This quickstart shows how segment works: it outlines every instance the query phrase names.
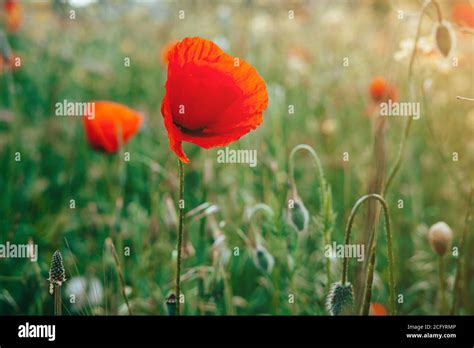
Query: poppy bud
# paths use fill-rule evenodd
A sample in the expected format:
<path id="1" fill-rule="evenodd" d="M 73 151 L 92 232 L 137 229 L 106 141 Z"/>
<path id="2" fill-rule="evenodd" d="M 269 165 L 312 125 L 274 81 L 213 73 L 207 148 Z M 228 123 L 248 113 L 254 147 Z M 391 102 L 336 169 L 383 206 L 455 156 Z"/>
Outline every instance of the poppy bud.
<path id="1" fill-rule="evenodd" d="M 306 232 L 309 222 L 309 213 L 299 196 L 295 187 L 292 184 L 288 195 L 287 206 L 287 210 L 286 217 L 287 223 L 299 232 Z"/>
<path id="2" fill-rule="evenodd" d="M 274 265 L 274 259 L 272 255 L 270 254 L 266 248 L 260 245 L 255 249 L 254 260 L 255 264 L 258 268 L 267 273 L 271 273 L 272 270 Z"/>
<path id="3" fill-rule="evenodd" d="M 58 249 L 53 254 L 52 258 L 48 281 L 52 284 L 56 284 L 61 286 L 64 281 L 66 280 L 65 275 L 65 269 L 63 264 L 63 260 L 61 254 Z"/>
<path id="4" fill-rule="evenodd" d="M 434 37 L 438 50 L 444 55 L 442 56 L 448 57 L 453 48 L 454 44 L 455 37 L 451 25 L 447 22 L 442 22 L 435 27 L 434 32 Z"/>
<path id="5" fill-rule="evenodd" d="M 337 282 L 332 285 L 326 302 L 326 306 L 329 313 L 334 316 L 341 315 L 348 315 L 353 313 L 353 307 L 354 299 L 353 288 L 351 283 L 347 283 L 343 284 L 341 282 Z"/>
<path id="6" fill-rule="evenodd" d="M 428 234 L 428 239 L 430 244 L 432 248 L 438 255 L 443 256 L 451 246 L 453 234 L 451 228 L 444 222 L 438 222 L 430 227 Z"/>

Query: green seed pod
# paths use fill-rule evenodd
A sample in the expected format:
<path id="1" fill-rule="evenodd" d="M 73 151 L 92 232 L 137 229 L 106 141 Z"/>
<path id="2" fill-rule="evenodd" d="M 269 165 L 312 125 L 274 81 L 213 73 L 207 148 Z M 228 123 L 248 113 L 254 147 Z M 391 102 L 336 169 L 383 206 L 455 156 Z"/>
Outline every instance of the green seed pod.
<path id="1" fill-rule="evenodd" d="M 66 281 L 65 274 L 65 269 L 63 264 L 63 260 L 61 254 L 58 249 L 53 254 L 52 258 L 48 281 L 52 284 L 56 284 L 60 286 L 61 286 L 64 281 Z"/>
<path id="2" fill-rule="evenodd" d="M 326 303 L 326 306 L 329 313 L 334 316 L 341 315 L 348 315 L 353 314 L 353 307 L 354 301 L 353 288 L 351 283 L 342 284 L 341 282 L 337 282 L 332 284 Z"/>
<path id="3" fill-rule="evenodd" d="M 174 293 L 172 293 L 167 297 L 166 302 L 168 313 L 169 316 L 175 316 L 176 314 L 176 307 L 177 299 Z"/>
<path id="4" fill-rule="evenodd" d="M 443 22 L 437 25 L 434 30 L 434 39 L 436 43 L 438 50 L 444 55 L 442 56 L 448 57 L 452 51 L 454 46 L 455 38 L 451 25 L 447 22 L 443 21 Z"/>
<path id="5" fill-rule="evenodd" d="M 438 255 L 443 256 L 451 247 L 453 237 L 453 233 L 450 227 L 444 222 L 438 222 L 430 227 L 428 234 L 428 239 L 430 244 L 432 248 Z"/>

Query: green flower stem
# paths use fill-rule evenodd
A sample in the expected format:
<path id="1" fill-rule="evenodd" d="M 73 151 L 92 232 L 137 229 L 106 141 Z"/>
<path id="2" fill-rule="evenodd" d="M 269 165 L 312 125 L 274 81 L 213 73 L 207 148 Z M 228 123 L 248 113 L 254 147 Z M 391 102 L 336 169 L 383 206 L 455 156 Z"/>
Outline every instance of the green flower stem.
<path id="1" fill-rule="evenodd" d="M 413 69 L 417 48 L 418 41 L 421 33 L 421 26 L 423 17 L 426 12 L 427 7 L 431 4 L 435 6 L 437 12 L 438 22 L 441 23 L 442 21 L 442 16 L 439 4 L 433 0 L 429 0 L 424 3 L 420 13 L 414 45 L 409 64 L 408 75 L 409 87 L 411 96 L 413 96 L 413 87 L 412 83 Z M 406 121 L 398 151 L 396 160 L 388 176 L 383 194 L 388 191 L 388 189 L 392 183 L 393 180 L 400 168 L 402 160 L 404 156 L 406 141 L 410 132 L 411 127 L 413 119 L 413 117 L 408 117 Z"/>
<path id="2" fill-rule="evenodd" d="M 184 220 L 184 208 L 181 207 L 181 203 L 183 202 L 184 192 L 184 172 L 183 163 L 178 159 L 179 165 L 179 200 L 178 204 L 179 212 L 179 225 L 178 229 L 177 250 L 177 256 L 176 279 L 176 294 L 177 298 L 176 303 L 176 314 L 180 316 L 180 290 L 181 292 L 180 283 L 181 269 L 182 247 L 183 234 Z"/>
<path id="3" fill-rule="evenodd" d="M 289 159 L 290 184 L 295 185 L 294 172 L 294 157 L 296 153 L 300 150 L 305 150 L 309 152 L 312 156 L 316 164 L 319 174 L 319 178 L 321 187 L 321 191 L 323 194 L 326 186 L 326 182 L 324 172 L 319 157 L 312 147 L 308 145 L 304 144 L 299 144 L 293 148 L 290 154 Z M 321 204 L 323 202 L 321 199 Z"/>
<path id="4" fill-rule="evenodd" d="M 440 300 L 440 313 L 441 315 L 445 314 L 446 307 L 445 286 L 445 263 L 444 258 L 443 256 L 439 256 L 439 270 Z"/>
<path id="5" fill-rule="evenodd" d="M 310 153 L 314 160 L 318 170 L 320 186 L 320 202 L 323 213 L 323 218 L 324 230 L 323 232 L 325 243 L 330 244 L 331 234 L 331 226 L 329 226 L 329 211 L 333 207 L 329 207 L 332 203 L 330 199 L 330 191 L 325 178 L 324 171 L 320 159 L 318 155 L 311 146 L 304 144 L 300 144 L 295 146 L 290 153 L 289 160 L 289 176 L 291 188 L 296 192 L 296 187 L 294 175 L 294 155 L 300 150 L 305 150 Z M 326 258 L 326 263 L 325 267 L 326 269 L 327 283 L 328 289 L 331 285 L 330 258 Z"/>
<path id="6" fill-rule="evenodd" d="M 388 206 L 383 197 L 377 194 L 369 194 L 361 197 L 354 205 L 350 214 L 345 234 L 344 245 L 348 245 L 349 244 L 352 228 L 356 214 L 360 206 L 366 201 L 370 199 L 377 199 L 381 204 L 384 212 L 385 222 L 385 227 L 387 235 L 387 244 L 389 263 L 389 285 L 390 293 L 389 297 L 390 315 L 395 315 L 395 289 L 394 264 L 393 247 L 391 226 Z M 373 239 L 369 256 L 370 260 L 368 267 L 365 289 L 364 301 L 362 308 L 362 313 L 367 314 L 370 307 L 370 303 L 372 288 L 373 273 L 375 264 L 375 253 L 377 237 L 376 232 L 374 232 L 375 234 Z M 348 258 L 344 257 L 343 262 L 343 267 L 341 283 L 345 284 L 347 280 L 348 266 Z"/>
<path id="7" fill-rule="evenodd" d="M 118 254 L 117 254 L 115 246 L 111 238 L 107 238 L 106 242 L 109 246 L 115 263 L 118 276 L 119 280 L 119 284 L 121 293 L 126 305 L 129 315 L 133 315 L 132 312 L 126 292 L 125 286 L 125 282 L 123 272 L 120 263 Z"/>
<path id="8" fill-rule="evenodd" d="M 472 205 L 474 193 L 474 187 L 471 186 L 468 204 L 468 207 L 465 219 L 464 226 L 460 242 L 459 249 L 459 255 L 457 259 L 457 267 L 455 280 L 454 284 L 452 305 L 450 315 L 455 315 L 457 311 L 459 304 L 459 299 L 462 294 L 462 290 L 463 274 L 465 258 L 464 251 L 466 238 L 472 218 Z"/>
<path id="9" fill-rule="evenodd" d="M 54 315 L 59 316 L 63 315 L 62 314 L 61 309 L 61 289 L 59 284 L 54 284 Z"/>

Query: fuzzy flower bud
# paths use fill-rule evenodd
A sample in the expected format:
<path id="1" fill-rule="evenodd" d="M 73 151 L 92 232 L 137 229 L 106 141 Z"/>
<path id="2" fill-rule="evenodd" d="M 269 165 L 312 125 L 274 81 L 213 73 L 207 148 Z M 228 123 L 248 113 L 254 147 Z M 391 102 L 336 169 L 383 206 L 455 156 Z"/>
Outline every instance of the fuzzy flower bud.
<path id="1" fill-rule="evenodd" d="M 451 228 L 444 222 L 438 222 L 430 227 L 428 234 L 428 239 L 431 246 L 434 251 L 442 257 L 451 247 L 453 235 Z"/>

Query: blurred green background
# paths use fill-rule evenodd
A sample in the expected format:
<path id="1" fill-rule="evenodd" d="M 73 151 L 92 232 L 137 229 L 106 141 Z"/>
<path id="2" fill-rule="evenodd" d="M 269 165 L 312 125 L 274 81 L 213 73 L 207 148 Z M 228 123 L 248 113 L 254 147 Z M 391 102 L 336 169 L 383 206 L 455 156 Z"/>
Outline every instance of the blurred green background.
<path id="1" fill-rule="evenodd" d="M 374 77 L 383 76 L 397 88 L 400 101 L 411 101 L 408 85 L 408 64 L 422 1 L 210 1 L 102 1 L 94 2 L 22 1 L 23 21 L 18 32 L 4 34 L 13 53 L 21 59 L 21 68 L 0 70 L 0 243 L 37 243 L 40 251 L 37 264 L 24 259 L 0 259 L 0 314 L 53 314 L 53 298 L 48 292 L 48 272 L 53 251 L 62 251 L 68 280 L 63 287 L 63 313 L 68 314 L 128 314 L 119 287 L 116 266 L 105 239 L 113 239 L 124 274 L 127 294 L 134 314 L 167 314 L 165 299 L 174 288 L 177 199 L 177 158 L 170 149 L 160 110 L 167 70 L 162 61 L 162 48 L 171 41 L 196 36 L 212 40 L 228 53 L 249 61 L 266 81 L 270 101 L 261 127 L 229 146 L 233 149 L 257 149 L 258 166 L 217 163 L 217 149 L 205 150 L 191 144 L 183 144 L 192 163 L 185 166 L 186 237 L 182 287 L 186 301 L 182 309 L 185 314 L 217 314 L 324 315 L 327 290 L 323 234 L 314 219 L 320 211 L 318 173 L 306 153 L 297 154 L 295 164 L 297 189 L 312 218 L 307 234 L 299 234 L 285 222 L 289 153 L 294 146 L 305 142 L 319 153 L 332 193 L 336 219 L 332 239 L 341 244 L 348 215 L 357 198 L 371 191 L 376 170 L 374 139 L 377 120 L 367 88 Z M 460 314 L 474 314 L 474 241 L 472 227 L 465 223 L 474 166 L 474 103 L 455 99 L 457 95 L 474 97 L 474 34 L 455 25 L 457 67 L 438 53 L 431 36 L 437 13 L 431 7 L 421 26 L 421 44 L 413 72 L 414 100 L 421 103 L 421 118 L 413 122 L 401 170 L 386 198 L 391 211 L 397 270 L 397 294 L 403 294 L 403 303 L 397 304 L 399 314 L 438 314 L 438 261 L 426 238 L 427 228 L 437 221 L 445 221 L 454 231 L 453 245 L 458 247 L 463 229 L 468 228 Z M 55 105 L 65 99 L 72 101 L 112 100 L 142 112 L 145 118 L 141 131 L 116 155 L 106 155 L 93 151 L 87 144 L 80 118 L 55 116 Z M 388 305 L 388 272 L 385 234 L 379 234 L 373 301 Z M 387 171 L 395 161 L 405 118 L 388 118 L 383 133 Z M 356 218 L 352 239 L 364 244 L 368 237 L 366 206 Z M 446 256 L 447 298 L 451 305 L 457 257 Z M 348 272 L 358 296 L 364 268 L 353 259 Z M 454 1 L 440 1 L 445 19 L 451 21 Z M 332 260 L 332 279 L 340 279 L 342 259 Z M 130 162 L 123 161 L 123 152 L 130 152 Z M 349 152 L 350 161 L 343 161 L 343 152 Z M 76 294 L 76 303 L 70 303 L 69 294 Z M 452 161 L 453 152 L 459 153 L 459 161 Z M 402 209 L 397 208 L 399 198 L 405 203 Z M 124 58 L 130 58 L 130 67 L 124 66 Z M 288 11 L 294 11 L 295 19 L 289 19 Z M 294 105 L 294 115 L 288 112 L 289 105 Z M 14 161 L 18 151 L 22 161 Z M 350 66 L 342 65 L 347 56 Z M 129 246 L 130 256 L 122 251 Z"/>

